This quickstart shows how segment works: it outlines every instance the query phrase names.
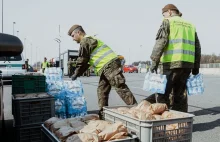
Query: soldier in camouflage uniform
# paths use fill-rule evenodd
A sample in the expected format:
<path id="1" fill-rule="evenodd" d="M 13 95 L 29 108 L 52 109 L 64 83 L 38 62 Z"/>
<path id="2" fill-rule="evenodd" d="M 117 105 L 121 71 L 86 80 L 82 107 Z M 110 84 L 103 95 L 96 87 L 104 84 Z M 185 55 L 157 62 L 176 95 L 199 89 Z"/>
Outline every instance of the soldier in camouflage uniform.
<path id="1" fill-rule="evenodd" d="M 199 73 L 201 50 L 200 43 L 196 31 L 192 32 L 195 28 L 191 23 L 185 21 L 180 18 L 182 15 L 177 8 L 177 7 L 172 4 L 167 4 L 162 10 L 163 16 L 165 17 L 156 37 L 156 43 L 152 52 L 151 57 L 152 61 L 152 65 L 150 69 L 152 73 L 153 72 L 157 71 L 158 65 L 161 59 L 162 61 L 162 68 L 160 73 L 166 75 L 168 80 L 166 89 L 165 94 L 154 94 L 146 99 L 153 102 L 155 101 L 161 103 L 166 103 L 170 109 L 186 112 L 188 108 L 187 103 L 186 85 L 187 79 L 192 71 L 195 76 Z M 175 61 L 173 61 L 175 56 L 177 55 L 176 52 L 178 52 L 178 55 L 184 58 L 184 56 L 189 58 L 185 58 L 186 60 L 193 59 L 193 61 L 184 61 L 180 59 Z M 187 51 L 186 45 L 192 47 L 194 51 Z M 175 36 L 179 36 L 180 35 L 184 37 L 178 39 L 171 39 Z M 166 59 L 172 57 L 170 62 L 164 62 L 165 57 L 166 55 Z M 185 37 L 183 33 L 194 36 L 189 37 Z M 178 34 L 176 32 L 174 35 L 174 29 L 179 32 L 183 32 Z M 172 28 L 170 25 L 170 21 L 172 21 Z M 174 47 L 173 48 L 167 48 L 169 47 Z M 191 26 L 192 28 L 188 28 Z M 185 22 L 178 22 L 183 21 Z M 186 39 L 191 38 L 193 39 Z M 178 43 L 179 45 L 175 44 Z"/>
<path id="2" fill-rule="evenodd" d="M 121 68 L 121 63 L 118 57 L 108 46 L 98 39 L 95 38 L 90 36 L 87 36 L 83 29 L 80 25 L 75 25 L 70 28 L 68 35 L 72 37 L 77 43 L 80 43 L 79 56 L 77 60 L 77 64 L 76 68 L 75 73 L 72 77 L 72 81 L 73 80 L 80 76 L 88 69 L 89 65 L 93 66 L 96 73 L 100 78 L 98 87 L 97 91 L 98 97 L 98 102 L 100 110 L 99 114 L 102 119 L 103 117 L 103 106 L 108 106 L 108 104 L 109 94 L 112 86 L 116 88 L 115 89 L 118 94 L 123 100 L 127 105 L 132 105 L 137 103 L 132 93 L 128 87 L 125 83 L 125 78 L 122 73 Z"/>

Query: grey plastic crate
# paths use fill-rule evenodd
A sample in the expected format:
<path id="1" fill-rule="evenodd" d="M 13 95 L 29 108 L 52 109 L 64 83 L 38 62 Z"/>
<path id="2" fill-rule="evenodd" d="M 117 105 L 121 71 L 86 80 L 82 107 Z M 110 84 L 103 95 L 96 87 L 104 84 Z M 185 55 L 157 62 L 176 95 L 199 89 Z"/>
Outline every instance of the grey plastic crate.
<path id="1" fill-rule="evenodd" d="M 57 137 L 44 126 L 44 124 L 42 124 L 42 130 L 41 128 L 42 134 L 42 141 L 45 142 L 61 142 Z M 137 141 L 137 136 L 133 135 L 130 135 L 130 138 L 126 139 L 119 140 L 109 141 L 107 142 L 137 142 L 138 140 Z"/>
<path id="2" fill-rule="evenodd" d="M 146 121 L 139 120 L 113 111 L 110 109 L 115 109 L 119 107 L 134 107 L 132 106 L 116 106 L 114 107 L 104 107 L 104 110 L 105 120 L 112 122 L 120 121 L 121 122 L 126 126 L 131 134 L 133 134 L 137 135 L 140 141 L 143 142 L 192 142 L 192 137 L 193 119 L 194 115 L 187 113 L 169 110 L 172 112 L 178 114 L 184 115 L 186 117 L 182 118 L 168 119 L 164 120 Z M 166 126 L 170 124 L 178 124 L 178 129 L 172 130 L 166 130 Z"/>

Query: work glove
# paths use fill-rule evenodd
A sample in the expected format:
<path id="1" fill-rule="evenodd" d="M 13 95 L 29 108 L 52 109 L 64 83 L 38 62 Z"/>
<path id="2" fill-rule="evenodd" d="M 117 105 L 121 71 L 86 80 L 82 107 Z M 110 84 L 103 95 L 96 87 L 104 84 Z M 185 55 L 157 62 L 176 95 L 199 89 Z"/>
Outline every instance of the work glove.
<path id="1" fill-rule="evenodd" d="M 155 73 L 153 72 L 157 73 L 158 65 L 159 64 L 153 61 L 151 66 L 150 69 L 151 73 Z"/>
<path id="2" fill-rule="evenodd" d="M 199 74 L 199 68 L 196 68 L 192 69 L 192 74 L 195 75 Z"/>
<path id="3" fill-rule="evenodd" d="M 73 81 L 77 79 L 77 76 L 76 75 L 72 75 L 71 80 L 72 78 L 72 82 Z"/>

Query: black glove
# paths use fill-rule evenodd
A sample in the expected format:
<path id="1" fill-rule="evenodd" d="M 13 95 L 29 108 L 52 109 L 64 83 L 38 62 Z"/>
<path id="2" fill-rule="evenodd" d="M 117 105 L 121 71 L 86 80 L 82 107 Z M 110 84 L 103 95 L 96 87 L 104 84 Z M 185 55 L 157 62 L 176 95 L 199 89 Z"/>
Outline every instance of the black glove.
<path id="1" fill-rule="evenodd" d="M 195 75 L 199 74 L 199 68 L 196 68 L 192 69 L 192 74 Z"/>
<path id="2" fill-rule="evenodd" d="M 77 79 L 77 76 L 76 75 L 72 75 L 71 79 L 73 80 L 73 81 Z"/>
<path id="3" fill-rule="evenodd" d="M 157 73 L 158 63 L 154 62 L 152 62 L 152 64 L 150 68 L 151 73 L 155 73 L 153 72 Z"/>

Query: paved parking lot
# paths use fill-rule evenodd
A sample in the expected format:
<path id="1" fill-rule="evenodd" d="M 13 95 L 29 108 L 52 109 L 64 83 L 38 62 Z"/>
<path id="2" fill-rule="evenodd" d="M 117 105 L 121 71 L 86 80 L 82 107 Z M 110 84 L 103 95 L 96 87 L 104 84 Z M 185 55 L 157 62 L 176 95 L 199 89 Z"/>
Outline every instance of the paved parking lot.
<path id="1" fill-rule="evenodd" d="M 189 96 L 189 112 L 195 115 L 194 119 L 193 132 L 193 142 L 220 142 L 220 99 L 219 95 L 220 83 L 220 76 L 206 75 L 204 78 L 205 88 L 205 92 L 203 95 L 195 96 Z M 100 78 L 93 76 L 90 77 L 82 77 L 78 78 L 83 82 L 84 91 L 88 106 L 88 110 L 98 110 L 97 95 L 96 91 L 98 83 Z M 142 88 L 145 75 L 141 73 L 137 74 L 135 73 L 129 74 L 125 74 L 127 84 L 131 90 L 134 94 L 138 102 L 139 102 L 147 96 L 151 94 L 150 93 L 143 91 Z M 5 112 L 5 119 L 10 120 L 14 118 L 11 114 L 11 86 L 9 85 L 4 87 Z M 125 105 L 124 103 L 117 94 L 113 87 L 109 99 L 109 105 L 113 106 L 116 105 Z M 69 80 L 69 78 L 65 78 L 65 80 Z"/>
<path id="2" fill-rule="evenodd" d="M 194 119 L 193 132 L 193 142 L 220 142 L 220 98 L 219 94 L 220 84 L 220 76 L 206 75 L 204 78 L 205 88 L 205 92 L 203 95 L 195 96 L 189 96 L 189 112 L 195 115 Z M 99 81 L 98 77 L 81 77 L 80 79 L 82 80 L 87 101 L 89 110 L 98 109 L 96 93 L 97 86 Z M 134 94 L 138 102 L 139 102 L 147 96 L 151 94 L 142 90 L 145 74 L 133 74 L 125 74 L 126 79 L 127 83 L 131 90 Z M 113 106 L 116 105 L 126 105 L 120 98 L 114 90 L 112 89 L 109 100 L 109 105 Z"/>

